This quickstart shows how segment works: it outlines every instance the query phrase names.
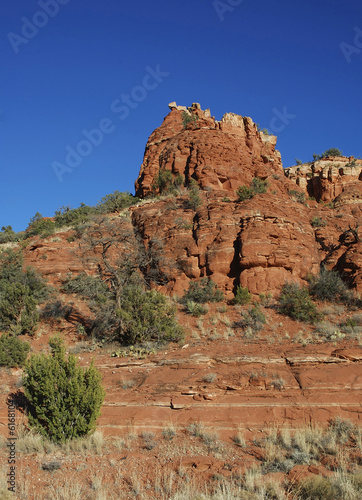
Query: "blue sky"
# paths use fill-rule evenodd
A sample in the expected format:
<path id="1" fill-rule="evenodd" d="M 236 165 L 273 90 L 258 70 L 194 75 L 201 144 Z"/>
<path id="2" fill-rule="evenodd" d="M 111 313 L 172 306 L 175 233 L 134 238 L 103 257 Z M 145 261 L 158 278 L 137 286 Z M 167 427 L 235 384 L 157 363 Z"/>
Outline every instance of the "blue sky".
<path id="1" fill-rule="evenodd" d="M 16 231 L 25 229 L 31 217 L 37 212 L 49 217 L 62 205 L 95 204 L 105 195 L 116 190 L 133 192 L 148 137 L 168 112 L 168 103 L 175 100 L 183 106 L 198 102 L 219 120 L 226 111 L 251 117 L 264 128 L 275 129 L 284 167 L 292 166 L 296 157 L 305 161 L 331 147 L 337 147 L 347 155 L 362 156 L 360 136 L 362 109 L 361 89 L 362 73 L 362 6 L 359 0 L 305 0 L 301 2 L 286 0 L 198 0 L 168 1 L 164 0 L 124 2 L 117 0 L 2 0 L 0 10 L 1 101 L 0 106 L 0 226 L 11 224 Z M 81 155 L 66 158 L 67 153 L 80 147 Z M 91 132 L 92 147 L 85 136 Z"/>

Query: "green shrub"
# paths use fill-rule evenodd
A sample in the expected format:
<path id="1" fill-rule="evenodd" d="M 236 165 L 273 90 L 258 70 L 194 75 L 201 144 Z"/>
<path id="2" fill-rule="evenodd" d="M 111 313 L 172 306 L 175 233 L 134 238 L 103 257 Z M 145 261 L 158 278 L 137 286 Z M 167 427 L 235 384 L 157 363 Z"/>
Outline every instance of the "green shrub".
<path id="1" fill-rule="evenodd" d="M 244 288 L 240 285 L 238 285 L 236 289 L 235 295 L 233 300 L 234 304 L 237 304 L 244 305 L 250 302 L 252 296 L 251 295 L 247 287 Z"/>
<path id="2" fill-rule="evenodd" d="M 320 155 L 313 154 L 313 157 L 314 161 L 322 159 L 328 157 L 338 157 L 343 156 L 343 155 L 342 151 L 336 148 L 330 148 Z"/>
<path id="3" fill-rule="evenodd" d="M 56 226 L 55 222 L 48 218 L 44 218 L 38 211 L 30 220 L 28 227 L 26 231 L 25 238 L 34 237 L 32 236 L 40 235 L 44 238 L 53 234 L 55 230 Z"/>
<path id="4" fill-rule="evenodd" d="M 253 178 L 252 183 L 251 181 L 250 187 L 245 186 L 241 186 L 237 189 L 236 193 L 239 197 L 239 201 L 244 201 L 244 200 L 253 198 L 256 194 L 261 194 L 267 192 L 268 182 L 267 180 L 263 180 L 259 178 Z"/>
<path id="5" fill-rule="evenodd" d="M 60 339 L 52 339 L 49 343 L 52 351 L 50 356 L 43 354 L 32 356 L 26 365 L 24 382 L 25 394 L 29 403 L 29 424 L 34 427 L 44 436 L 55 442 L 62 442 L 80 436 L 86 435 L 95 429 L 96 423 L 104 397 L 105 393 L 101 385 L 101 375 L 92 363 L 89 368 L 84 369 L 76 365 L 76 359 L 72 354 L 65 358 L 65 345 Z"/>
<path id="6" fill-rule="evenodd" d="M 182 121 L 184 129 L 186 129 L 189 123 L 194 123 L 192 124 L 196 125 L 198 119 L 197 115 L 188 113 L 189 112 L 183 111 L 182 114 Z"/>
<path id="7" fill-rule="evenodd" d="M 46 298 L 48 292 L 45 283 L 34 270 L 30 268 L 23 270 L 23 257 L 21 253 L 8 249 L 0 253 L 0 330 L 8 331 L 12 331 L 17 334 L 27 333 L 32 334 L 38 320 L 39 316 L 36 309 L 37 304 Z"/>
<path id="8" fill-rule="evenodd" d="M 5 366 L 12 367 L 23 366 L 27 357 L 30 348 L 30 344 L 21 340 L 14 336 L 11 336 L 7 334 L 3 334 L 0 338 L 0 366 Z"/>
<path id="9" fill-rule="evenodd" d="M 180 193 L 180 189 L 185 183 L 185 177 L 178 173 L 175 178 L 171 171 L 161 168 L 159 172 L 153 183 L 151 188 L 151 192 L 153 196 L 158 195 L 165 195 L 176 196 Z"/>
<path id="10" fill-rule="evenodd" d="M 116 190 L 112 193 L 107 195 L 101 199 L 101 202 L 97 204 L 96 211 L 99 213 L 111 213 L 118 212 L 126 208 L 136 204 L 141 200 L 134 196 L 128 191 L 120 192 Z"/>
<path id="11" fill-rule="evenodd" d="M 199 282 L 194 281 L 190 281 L 188 290 L 181 299 L 182 303 L 187 304 L 187 301 L 193 301 L 197 303 L 202 304 L 208 302 L 219 302 L 223 300 L 224 296 L 221 291 L 216 289 L 216 284 L 210 278 L 206 277 L 200 280 Z"/>
<path id="12" fill-rule="evenodd" d="M 336 271 L 328 270 L 326 268 L 322 268 L 319 275 L 310 279 L 309 284 L 309 288 L 310 294 L 321 300 L 336 301 L 348 301 L 351 297 L 351 292 Z"/>
<path id="13" fill-rule="evenodd" d="M 196 317 L 200 317 L 202 315 L 206 314 L 208 311 L 208 309 L 200 304 L 191 300 L 188 300 L 186 304 L 186 312 L 191 315 Z"/>
<path id="14" fill-rule="evenodd" d="M 153 194 L 161 194 L 165 195 L 170 194 L 176 195 L 177 191 L 176 187 L 181 183 L 179 174 L 175 179 L 171 171 L 162 168 L 160 168 L 159 172 L 152 185 L 151 189 Z"/>
<path id="15" fill-rule="evenodd" d="M 189 186 L 188 201 L 188 207 L 195 211 L 197 210 L 202 203 L 202 201 L 200 195 L 200 190 L 197 182 L 193 179 L 192 178 Z"/>
<path id="16" fill-rule="evenodd" d="M 95 207 L 88 206 L 83 203 L 82 202 L 78 208 L 72 209 L 68 206 L 62 207 L 57 211 L 55 213 L 54 219 L 57 227 L 68 226 L 72 226 L 74 227 L 78 225 L 83 224 L 88 220 L 88 218 L 96 212 Z"/>
<path id="17" fill-rule="evenodd" d="M 297 191 L 298 190 L 289 190 L 289 194 L 292 198 L 294 202 L 295 201 L 302 204 L 306 204 L 306 197 L 305 193 Z"/>
<path id="18" fill-rule="evenodd" d="M 312 218 L 311 223 L 312 227 L 322 227 L 326 226 L 326 222 L 321 219 L 320 217 L 316 216 Z"/>
<path id="19" fill-rule="evenodd" d="M 321 318 L 321 314 L 317 310 L 316 306 L 311 299 L 307 287 L 302 287 L 295 283 L 284 283 L 281 293 L 278 299 L 278 308 L 279 312 L 296 320 L 314 323 Z"/>
<path id="20" fill-rule="evenodd" d="M 355 158 L 354 157 L 351 161 L 346 163 L 345 166 L 345 167 L 352 168 L 356 166 L 357 164 L 357 162 Z"/>
<path id="21" fill-rule="evenodd" d="M 266 322 L 266 318 L 261 310 L 258 305 L 254 305 L 253 307 L 249 307 L 249 309 L 247 312 L 243 312 L 242 315 L 241 320 L 235 323 L 235 326 L 245 329 L 249 327 L 253 333 L 260 331 L 263 327 Z"/>
<path id="22" fill-rule="evenodd" d="M 118 341 L 125 345 L 130 345 L 150 341 L 178 341 L 182 339 L 184 333 L 175 318 L 176 310 L 162 294 L 156 291 L 145 291 L 141 285 L 137 284 L 125 285 L 118 298 L 113 297 L 103 304 L 97 309 L 96 317 L 92 329 L 93 334 L 104 340 L 113 340 Z"/>
<path id="23" fill-rule="evenodd" d="M 116 309 L 116 315 L 119 320 L 119 340 L 125 344 L 134 344 L 152 340 L 162 341 L 178 341 L 182 339 L 183 333 L 175 318 L 176 310 L 169 302 L 164 295 L 154 290 L 149 291 L 145 291 L 139 286 L 127 286 L 123 291 L 120 302 L 120 307 Z"/>
<path id="24" fill-rule="evenodd" d="M 17 233 L 13 231 L 12 226 L 8 225 L 9 226 L 4 226 L 1 228 L 0 237 L 0 244 L 12 242 L 18 242 L 24 239 L 24 233 Z"/>

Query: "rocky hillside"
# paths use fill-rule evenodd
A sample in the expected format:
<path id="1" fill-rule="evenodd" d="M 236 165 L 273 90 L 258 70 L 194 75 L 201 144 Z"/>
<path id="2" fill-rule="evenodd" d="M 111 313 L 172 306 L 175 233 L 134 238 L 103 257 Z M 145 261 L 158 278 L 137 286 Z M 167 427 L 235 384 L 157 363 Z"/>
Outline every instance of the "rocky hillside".
<path id="1" fill-rule="evenodd" d="M 102 374 L 106 395 L 98 428 L 107 436 L 123 436 L 107 452 L 107 462 L 100 457 L 84 458 L 55 450 L 51 456 L 18 452 L 22 470 L 32 470 L 32 493 L 23 498 L 41 498 L 40 493 L 50 487 L 48 471 L 40 469 L 44 460 L 60 460 L 67 467 L 56 477 L 64 479 L 69 471 L 76 472 L 88 492 L 90 471 L 101 467 L 108 484 L 115 483 L 133 499 L 136 489 L 129 471 L 136 465 L 139 483 L 154 498 L 172 498 L 155 483 L 154 472 L 157 468 L 179 475 L 180 487 L 184 473 L 194 483 L 242 477 L 248 466 L 257 465 L 280 484 L 282 494 L 271 498 L 287 498 L 298 476 L 329 476 L 338 459 L 361 465 L 361 435 L 350 426 L 345 455 L 334 457 L 325 444 L 318 450 L 319 467 L 309 451 L 287 447 L 271 458 L 265 428 L 279 425 L 290 430 L 310 423 L 326 425 L 337 416 L 358 424 L 361 419 L 362 350 L 361 345 L 362 240 L 360 227 L 362 220 L 362 161 L 344 157 L 330 157 L 283 170 L 275 136 L 265 135 L 250 118 L 228 113 L 218 122 L 197 103 L 188 108 L 171 103 L 169 114 L 149 138 L 136 185 L 137 198 L 123 207 L 97 213 L 84 211 L 80 224 L 70 222 L 50 234 L 40 234 L 0 245 L 0 249 L 22 250 L 25 264 L 35 267 L 54 289 L 47 304 L 37 305 L 42 318 L 32 336 L 27 336 L 34 352 L 48 352 L 47 341 L 54 332 L 61 332 L 82 366 L 88 366 L 93 357 Z M 149 287 L 169 297 L 185 336 L 177 343 L 161 344 L 145 342 L 139 347 L 106 342 L 108 327 L 102 330 L 103 339 L 92 330 L 97 312 L 94 304 L 101 290 L 98 312 L 106 309 L 109 282 L 125 277 L 114 271 L 120 264 L 136 270 Z M 332 271 L 333 280 L 341 278 L 351 291 L 327 297 L 304 295 L 301 306 L 308 304 L 315 317 L 291 316 L 281 310 L 279 296 L 284 283 L 293 282 L 306 287 L 311 277 L 318 276 L 322 267 Z M 0 435 L 7 436 L 7 396 L 21 389 L 22 369 L 3 369 L 0 387 Z M 179 300 L 192 285 L 204 283 L 203 278 L 210 278 L 221 295 L 216 303 L 197 304 Z M 102 279 L 96 292 L 80 295 L 75 287 L 67 290 L 64 284 L 81 274 Z M 233 299 L 241 284 L 245 300 L 236 305 Z M 278 461 L 287 457 L 289 461 L 282 466 Z M 204 431 L 194 433 L 202 423 Z M 44 227 L 54 223 L 49 218 Z"/>

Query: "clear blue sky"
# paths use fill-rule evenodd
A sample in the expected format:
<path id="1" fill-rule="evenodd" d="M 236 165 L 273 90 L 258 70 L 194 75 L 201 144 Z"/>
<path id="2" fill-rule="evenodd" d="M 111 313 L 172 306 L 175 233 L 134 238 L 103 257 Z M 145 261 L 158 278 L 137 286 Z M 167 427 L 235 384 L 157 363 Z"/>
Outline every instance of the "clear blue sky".
<path id="1" fill-rule="evenodd" d="M 2 0 L 0 8 L 1 101 L 0 106 L 0 226 L 11 224 L 16 231 L 25 229 L 31 217 L 38 211 L 44 216 L 51 216 L 62 205 L 95 204 L 105 195 L 116 190 L 133 192 L 147 139 L 168 112 L 168 103 L 174 100 L 183 105 L 200 102 L 203 109 L 209 107 L 218 120 L 227 111 L 249 116 L 263 127 L 275 129 L 284 167 L 294 164 L 295 157 L 305 161 L 331 147 L 337 147 L 348 155 L 361 156 L 362 6 L 360 0 L 304 0 L 298 3 L 287 0 L 228 0 L 216 2 L 209 0 L 164 0 L 124 2 L 115 0 Z M 104 131 L 91 137 L 97 145 L 89 147 L 83 134 L 99 127 Z M 81 150 L 83 157 L 69 158 L 71 167 L 66 164 L 66 147 Z M 56 161 L 70 170 L 57 177 L 52 166 Z M 284 125 L 276 115 L 287 112 Z"/>

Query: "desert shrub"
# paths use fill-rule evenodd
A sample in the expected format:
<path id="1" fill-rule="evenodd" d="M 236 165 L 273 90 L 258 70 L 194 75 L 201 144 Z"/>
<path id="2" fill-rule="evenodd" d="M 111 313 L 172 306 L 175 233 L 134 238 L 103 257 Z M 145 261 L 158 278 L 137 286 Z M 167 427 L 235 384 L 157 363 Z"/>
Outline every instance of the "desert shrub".
<path id="1" fill-rule="evenodd" d="M 348 420 L 342 419 L 339 417 L 330 420 L 329 425 L 329 430 L 330 434 L 334 435 L 337 442 L 342 444 L 348 441 L 352 436 L 355 430 L 355 427 L 352 422 Z"/>
<path id="2" fill-rule="evenodd" d="M 312 218 L 311 223 L 312 227 L 322 227 L 326 226 L 326 222 L 321 219 L 320 217 L 316 216 Z"/>
<path id="3" fill-rule="evenodd" d="M 181 299 L 182 303 L 187 304 L 188 301 L 192 301 L 201 304 L 209 302 L 220 302 L 224 297 L 223 293 L 219 290 L 217 290 L 216 285 L 211 278 L 205 277 L 198 282 L 194 281 L 190 281 L 188 290 Z"/>
<path id="4" fill-rule="evenodd" d="M 244 305 L 250 302 L 252 296 L 251 295 L 247 287 L 244 288 L 240 285 L 238 285 L 236 289 L 235 295 L 233 300 L 234 304 Z"/>
<path id="5" fill-rule="evenodd" d="M 139 198 L 134 196 L 128 191 L 120 192 L 116 190 L 112 193 L 107 195 L 101 199 L 101 202 L 97 204 L 96 211 L 99 213 L 109 213 L 118 212 L 123 209 L 131 206 L 137 204 L 140 200 Z"/>
<path id="6" fill-rule="evenodd" d="M 193 315 L 191 316 L 199 317 L 202 315 L 207 314 L 208 310 L 208 309 L 201 304 L 193 301 L 192 300 L 188 300 L 186 304 L 186 305 L 185 309 L 187 313 Z"/>
<path id="7" fill-rule="evenodd" d="M 7 334 L 3 334 L 0 338 L 0 366 L 5 366 L 12 367 L 23 366 L 27 357 L 30 348 L 30 344 L 21 340 L 14 336 L 11 336 Z"/>
<path id="8" fill-rule="evenodd" d="M 328 157 L 338 157 L 343 156 L 343 155 L 342 151 L 337 148 L 331 148 L 320 154 L 322 155 L 313 154 L 313 157 L 314 161 Z"/>
<path id="9" fill-rule="evenodd" d="M 250 187 L 245 186 L 241 186 L 237 189 L 236 193 L 239 197 L 239 201 L 243 201 L 247 199 L 251 199 L 252 198 L 257 194 L 265 193 L 267 190 L 268 185 L 268 181 L 267 180 L 263 180 L 259 178 L 253 178 L 252 183 L 251 181 Z"/>
<path id="10" fill-rule="evenodd" d="M 331 479 L 320 476 L 314 476 L 309 478 L 308 478 L 301 481 L 296 489 L 297 498 L 301 500 L 334 500 L 339 497 L 337 487 L 332 483 Z"/>
<path id="11" fill-rule="evenodd" d="M 81 203 L 79 207 L 73 209 L 68 206 L 61 207 L 55 214 L 54 218 L 56 226 L 60 227 L 65 226 L 76 226 L 80 224 L 84 224 L 88 219 L 92 215 L 95 213 L 95 208 L 91 206 L 88 206 L 83 203 Z"/>
<path id="12" fill-rule="evenodd" d="M 266 318 L 264 314 L 261 310 L 258 305 L 254 305 L 253 307 L 249 307 L 248 311 L 242 312 L 241 319 L 237 322 L 235 324 L 236 327 L 240 327 L 244 329 L 248 328 L 252 330 L 253 333 L 260 331 L 263 327 L 266 322 Z"/>
<path id="13" fill-rule="evenodd" d="M 105 283 L 97 276 L 89 276 L 84 273 L 80 273 L 74 278 L 70 278 L 64 283 L 62 288 L 65 293 L 75 293 L 83 297 L 88 298 L 95 301 L 99 303 L 103 303 L 107 301 L 112 295 L 106 283 Z"/>
<path id="14" fill-rule="evenodd" d="M 142 438 L 144 443 L 144 448 L 148 450 L 151 450 L 156 447 L 158 443 L 157 442 L 155 433 L 151 432 L 143 432 L 141 435 Z"/>
<path id="15" fill-rule="evenodd" d="M 40 235 L 44 238 L 53 234 L 55 230 L 56 226 L 55 222 L 52 219 L 44 218 L 38 211 L 30 220 L 28 227 L 26 231 L 25 238 L 34 237 L 32 236 Z"/>
<path id="16" fill-rule="evenodd" d="M 130 345 L 154 340 L 162 342 L 169 341 L 179 341 L 183 336 L 183 331 L 175 319 L 176 310 L 162 294 L 154 290 L 150 291 L 146 291 L 139 285 L 129 285 L 124 287 L 121 294 L 118 299 L 119 303 L 110 300 L 99 308 L 93 327 L 93 333 L 100 338 L 119 341 L 123 344 Z"/>
<path id="17" fill-rule="evenodd" d="M 302 287 L 295 283 L 285 283 L 282 288 L 281 293 L 278 299 L 278 308 L 279 312 L 296 320 L 314 323 L 321 318 L 321 314 L 317 311 L 317 307 L 311 299 L 307 287 Z"/>
<path id="18" fill-rule="evenodd" d="M 328 270 L 326 268 L 322 268 L 319 275 L 310 279 L 309 284 L 309 290 L 311 294 L 321 300 L 336 301 L 347 301 L 351 299 L 351 292 L 336 271 Z"/>
<path id="19" fill-rule="evenodd" d="M 12 226 L 8 225 L 9 226 L 4 226 L 1 228 L 0 237 L 0 244 L 12 242 L 18 242 L 24 239 L 24 233 L 17 233 L 13 231 Z"/>
<path id="20" fill-rule="evenodd" d="M 305 193 L 297 191 L 298 190 L 289 190 L 289 194 L 292 198 L 295 201 L 299 203 L 304 204 L 306 203 L 306 197 Z"/>
<path id="21" fill-rule="evenodd" d="M 202 203 L 202 201 L 200 195 L 200 191 L 199 187 L 197 183 L 194 179 L 191 179 L 189 186 L 188 198 L 187 203 L 188 207 L 195 211 L 199 208 Z"/>
<path id="22" fill-rule="evenodd" d="M 196 125 L 198 119 L 197 115 L 188 113 L 189 112 L 183 111 L 182 114 L 182 121 L 184 129 L 186 129 L 189 123 L 192 123 Z"/>
<path id="23" fill-rule="evenodd" d="M 139 286 L 131 286 L 124 289 L 121 298 L 120 307 L 116 310 L 116 314 L 119 319 L 119 336 L 122 343 L 129 344 L 134 344 L 150 340 L 165 341 L 179 341 L 182 337 L 182 329 L 177 323 L 175 316 L 176 310 L 162 294 L 154 290 L 149 291 L 145 291 Z"/>
<path id="24" fill-rule="evenodd" d="M 0 329 L 6 331 L 10 330 L 17 334 L 26 333 L 33 333 L 34 329 L 39 317 L 36 308 L 37 304 L 46 298 L 48 292 L 45 284 L 36 271 L 30 268 L 23 270 L 23 258 L 22 253 L 7 249 L 0 254 Z"/>
<path id="25" fill-rule="evenodd" d="M 160 168 L 159 172 L 152 185 L 152 192 L 155 194 L 176 194 L 176 190 L 174 182 L 174 178 L 172 172 L 163 168 Z"/>
<path id="26" fill-rule="evenodd" d="M 357 162 L 355 158 L 354 157 L 351 161 L 346 163 L 345 166 L 345 167 L 352 168 L 356 166 L 357 164 Z"/>
<path id="27" fill-rule="evenodd" d="M 93 364 L 88 368 L 84 369 L 76 365 L 76 360 L 73 355 L 65 356 L 65 345 L 59 338 L 53 338 L 49 343 L 52 351 L 50 355 L 41 354 L 32 356 L 26 364 L 24 385 L 25 393 L 29 403 L 29 423 L 44 436 L 55 442 L 62 442 L 80 436 L 88 435 L 95 427 L 105 393 L 101 385 L 101 378 L 100 374 Z"/>

